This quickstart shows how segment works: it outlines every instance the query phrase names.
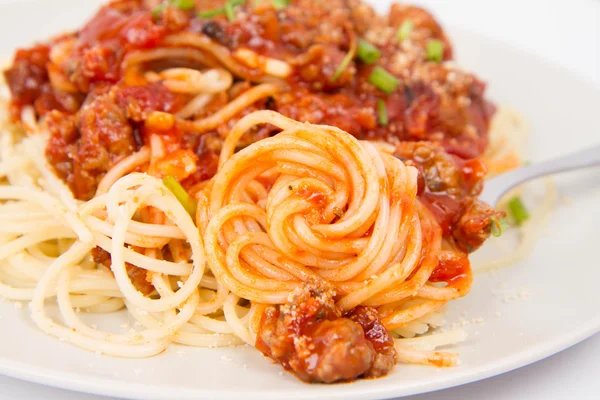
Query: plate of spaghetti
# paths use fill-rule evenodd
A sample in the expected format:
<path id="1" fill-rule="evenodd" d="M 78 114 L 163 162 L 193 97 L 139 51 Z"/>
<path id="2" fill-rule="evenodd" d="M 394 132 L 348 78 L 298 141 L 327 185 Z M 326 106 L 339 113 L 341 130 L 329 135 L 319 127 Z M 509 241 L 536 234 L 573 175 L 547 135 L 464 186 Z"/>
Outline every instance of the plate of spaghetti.
<path id="1" fill-rule="evenodd" d="M 517 189 L 495 208 L 478 200 L 487 178 L 536 160 L 595 143 L 593 104 L 600 104 L 600 91 L 541 60 L 469 33 L 444 29 L 432 11 L 417 6 L 384 2 L 375 8 L 362 0 L 123 0 L 92 2 L 61 1 L 50 4 L 38 1 L 0 3 L 2 29 L 31 30 L 41 21 L 33 43 L 4 37 L 9 46 L 0 89 L 0 292 L 1 302 L 0 373 L 25 379 L 91 393 L 138 398 L 294 398 L 383 398 L 424 392 L 488 377 L 543 358 L 588 337 L 600 329 L 594 238 L 599 234 L 598 171 L 578 173 Z M 25 28 L 16 16 L 30 14 Z"/>

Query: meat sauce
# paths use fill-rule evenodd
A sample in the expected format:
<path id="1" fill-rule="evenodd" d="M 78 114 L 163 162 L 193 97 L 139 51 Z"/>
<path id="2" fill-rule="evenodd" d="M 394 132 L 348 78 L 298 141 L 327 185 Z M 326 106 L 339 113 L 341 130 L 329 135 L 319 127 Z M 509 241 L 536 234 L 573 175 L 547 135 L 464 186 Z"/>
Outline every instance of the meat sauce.
<path id="1" fill-rule="evenodd" d="M 418 167 L 426 184 L 420 196 L 439 221 L 445 234 L 466 250 L 477 249 L 489 234 L 493 211 L 483 205 L 474 206 L 475 198 L 481 190 L 485 167 L 478 159 L 487 144 L 487 130 L 495 107 L 484 99 L 485 85 L 475 77 L 448 64 L 452 57 L 452 48 L 439 24 L 425 11 L 417 7 L 394 4 L 388 17 L 378 17 L 371 8 L 356 0 L 333 0 L 326 5 L 317 0 L 296 0 L 280 11 L 266 3 L 254 7 L 247 4 L 237 7 L 234 22 L 220 15 L 210 19 L 196 17 L 194 12 L 167 7 L 159 17 L 152 14 L 153 1 L 120 0 L 105 6 L 79 31 L 16 53 L 13 66 L 4 73 L 13 95 L 12 107 L 16 118 L 21 107 L 32 104 L 41 117 L 53 112 L 49 125 L 52 136 L 47 153 L 51 163 L 79 198 L 88 199 L 93 195 L 98 182 L 110 167 L 148 141 L 149 133 L 142 124 L 151 111 L 177 112 L 190 98 L 172 93 L 159 83 L 150 83 L 122 75 L 121 63 L 130 51 L 156 48 L 168 34 L 185 32 L 206 36 L 232 50 L 249 48 L 263 55 L 287 61 L 293 67 L 287 89 L 266 102 L 254 105 L 253 109 L 270 108 L 297 120 L 337 126 L 362 139 L 385 140 L 398 146 L 398 156 Z M 186 177 L 185 184 L 189 187 L 213 173 L 218 146 L 203 147 L 204 142 L 176 132 L 177 148 L 191 149 L 198 157 L 197 168 L 205 171 Z M 335 80 L 334 75 L 355 39 L 369 39 L 380 51 L 380 58 L 373 65 L 354 59 Z M 377 65 L 398 77 L 399 87 L 388 96 L 369 82 L 369 76 Z M 443 42 L 443 63 L 427 61 L 426 43 L 433 39 Z M 410 40 L 398 40 L 396 31 L 406 20 L 413 24 Z M 376 105 L 379 101 L 385 104 L 389 121 L 385 124 L 380 123 Z M 222 0 L 198 4 L 198 11 L 222 7 Z M 61 77 L 69 84 L 51 85 L 50 74 Z M 91 117 L 91 113 L 110 117 L 110 124 Z M 225 121 L 214 133 L 226 134 L 228 125 Z M 275 132 L 264 130 L 255 139 Z M 474 214 L 477 224 L 468 218 Z"/>
<path id="2" fill-rule="evenodd" d="M 323 382 L 328 383 L 353 380 L 362 377 L 377 377 L 387 374 L 395 364 L 395 351 L 392 338 L 380 321 L 376 310 L 369 307 L 359 306 L 345 315 L 335 306 L 333 290 L 322 282 L 303 283 L 291 296 L 289 304 L 268 308 L 263 315 L 256 344 L 257 349 L 278 362 L 305 382 Z"/>
<path id="3" fill-rule="evenodd" d="M 471 273 L 470 268 L 470 263 L 466 254 L 460 255 L 449 257 L 443 257 L 440 259 L 440 263 L 436 270 L 432 274 L 429 279 L 432 282 L 444 282 L 451 283 L 459 279 L 467 277 Z"/>
<path id="4" fill-rule="evenodd" d="M 201 19 L 195 13 L 223 7 L 224 0 L 197 1 L 195 10 L 186 11 L 167 6 L 158 16 L 151 12 L 161 1 L 145 0 L 116 0 L 104 7 L 80 31 L 16 52 L 12 66 L 4 74 L 12 94 L 11 114 L 18 121 L 24 106 L 33 106 L 38 116 L 43 117 L 51 135 L 47 150 L 48 160 L 78 199 L 91 199 L 101 178 L 112 166 L 147 143 L 151 135 L 161 135 L 169 154 L 181 154 L 182 168 L 169 173 L 176 175 L 187 189 L 215 175 L 222 138 L 228 131 L 233 121 L 225 121 L 213 131 L 201 135 L 179 132 L 176 128 L 150 129 L 146 122 L 154 112 L 177 113 L 191 98 L 171 92 L 159 82 L 149 83 L 141 75 L 126 76 L 121 63 L 130 52 L 156 48 L 169 35 L 183 32 L 203 36 L 228 49 L 234 56 L 237 49 L 250 49 L 261 55 L 286 61 L 293 69 L 282 92 L 245 109 L 241 115 L 260 109 L 271 109 L 300 121 L 334 125 L 361 139 L 384 140 L 397 146 L 396 156 L 418 169 L 419 197 L 439 222 L 445 238 L 466 252 L 464 258 L 441 261 L 430 280 L 450 282 L 468 273 L 467 253 L 478 248 L 490 234 L 491 220 L 502 215 L 477 200 L 487 170 L 480 158 L 487 145 L 489 124 L 496 108 L 485 99 L 485 83 L 454 65 L 452 47 L 440 26 L 429 13 L 418 7 L 395 4 L 383 18 L 359 0 L 293 0 L 284 9 L 276 10 L 270 2 L 248 2 L 236 7 L 233 22 L 223 15 Z M 385 374 L 392 367 L 395 351 L 390 337 L 372 308 L 359 307 L 344 316 L 335 306 L 331 290 L 314 284 L 295 294 L 288 305 L 272 307 L 264 315 L 256 346 L 305 381 L 331 382 Z M 379 59 L 371 65 L 354 58 L 338 75 L 339 65 L 358 39 L 365 39 L 380 49 Z M 380 91 L 369 79 L 374 67 L 381 67 L 397 78 L 398 87 L 390 95 Z M 222 94 L 207 105 L 204 111 L 208 116 L 255 83 L 237 77 L 236 93 Z M 431 60 L 426 50 L 429 40 L 438 40 L 444 45 L 440 61 Z M 272 127 L 262 127 L 251 137 L 250 141 L 277 133 Z M 413 25 L 408 38 L 398 38 L 398 29 L 408 22 Z M 388 121 L 383 121 L 376 105 L 384 104 Z M 130 276 L 144 285 L 145 278 L 130 271 Z M 189 171 L 189 163 L 195 163 L 195 170 Z M 300 190 L 301 196 L 316 200 Z M 166 162 L 174 169 L 179 163 Z"/>

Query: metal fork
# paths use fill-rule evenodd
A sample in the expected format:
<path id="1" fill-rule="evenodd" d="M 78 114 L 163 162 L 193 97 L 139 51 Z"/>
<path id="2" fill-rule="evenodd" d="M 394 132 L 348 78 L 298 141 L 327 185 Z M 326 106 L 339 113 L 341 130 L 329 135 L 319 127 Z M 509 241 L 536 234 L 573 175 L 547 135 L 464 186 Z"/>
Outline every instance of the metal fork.
<path id="1" fill-rule="evenodd" d="M 518 185 L 530 180 L 552 174 L 574 170 L 589 167 L 600 166 L 600 144 L 590 148 L 579 151 L 566 156 L 547 161 L 518 168 L 505 173 L 493 178 L 486 182 L 483 192 L 479 197 L 482 201 L 494 206 L 506 192 Z"/>

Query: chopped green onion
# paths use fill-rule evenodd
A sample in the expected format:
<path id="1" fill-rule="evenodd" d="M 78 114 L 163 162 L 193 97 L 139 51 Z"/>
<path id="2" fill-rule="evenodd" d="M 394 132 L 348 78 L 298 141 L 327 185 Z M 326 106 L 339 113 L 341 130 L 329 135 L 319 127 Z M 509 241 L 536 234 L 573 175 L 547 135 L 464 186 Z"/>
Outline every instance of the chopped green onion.
<path id="1" fill-rule="evenodd" d="M 427 60 L 438 62 L 441 62 L 443 59 L 444 49 L 444 45 L 442 41 L 436 39 L 432 39 L 427 42 L 426 52 L 427 54 Z"/>
<path id="2" fill-rule="evenodd" d="M 491 230 L 490 228 L 491 234 L 495 237 L 500 237 L 503 233 L 508 227 L 508 222 L 506 218 L 507 217 L 502 216 L 501 218 L 493 217 L 490 219 L 491 225 Z"/>
<path id="3" fill-rule="evenodd" d="M 229 1 L 224 4 L 224 10 L 225 14 L 230 22 L 234 21 L 235 19 L 235 13 L 233 5 Z"/>
<path id="4" fill-rule="evenodd" d="M 172 0 L 169 2 L 163 2 L 158 6 L 152 10 L 153 17 L 157 19 L 167 6 L 175 7 L 185 11 L 192 10 L 195 6 L 194 0 Z"/>
<path id="5" fill-rule="evenodd" d="M 167 4 L 163 2 L 152 10 L 152 14 L 155 19 L 159 18 L 162 13 L 166 7 L 167 5 Z"/>
<path id="6" fill-rule="evenodd" d="M 225 14 L 230 22 L 231 21 L 235 20 L 235 14 L 234 7 L 241 5 L 246 1 L 244 0 L 228 0 L 223 7 L 199 12 L 197 14 L 199 18 L 210 18 L 221 15 Z"/>
<path id="7" fill-rule="evenodd" d="M 398 30 L 397 33 L 397 39 L 400 41 L 407 39 L 412 31 L 413 27 L 413 23 L 411 19 L 406 19 L 401 25 Z"/>
<path id="8" fill-rule="evenodd" d="M 194 217 L 196 212 L 196 207 L 197 207 L 195 199 L 190 196 L 175 177 L 171 176 L 166 176 L 168 177 L 163 178 L 163 183 L 173 194 L 191 216 Z"/>
<path id="9" fill-rule="evenodd" d="M 359 58 L 360 59 L 367 64 L 372 64 L 376 62 L 380 57 L 380 52 L 378 48 L 367 41 L 363 39 L 359 40 L 357 53 Z"/>
<path id="10" fill-rule="evenodd" d="M 376 66 L 369 77 L 369 82 L 385 93 L 390 94 L 395 91 L 399 84 L 399 80 L 384 69 L 378 66 Z"/>
<path id="11" fill-rule="evenodd" d="M 235 12 L 234 7 L 238 6 L 244 3 L 244 0 L 227 0 L 227 1 L 224 6 L 224 11 L 229 21 L 232 22 L 235 20 Z"/>
<path id="12" fill-rule="evenodd" d="M 528 211 L 521 199 L 521 198 L 517 196 L 508 201 L 508 207 L 511 214 L 514 219 L 517 226 L 521 226 L 524 222 L 528 220 L 530 216 Z"/>
<path id="13" fill-rule="evenodd" d="M 332 76 L 330 80 L 333 82 L 337 80 L 345 70 L 348 66 L 354 57 L 356 50 L 356 45 L 354 45 L 348 52 L 345 56 Z"/>
<path id="14" fill-rule="evenodd" d="M 381 99 L 378 99 L 377 102 L 378 120 L 380 124 L 380 125 L 385 126 L 388 124 L 388 117 L 387 110 L 385 102 Z"/>
<path id="15" fill-rule="evenodd" d="M 195 8 L 195 1 L 193 0 L 171 0 L 171 5 L 185 11 L 191 10 L 191 9 Z"/>
<path id="16" fill-rule="evenodd" d="M 271 0 L 272 2 L 272 4 L 276 10 L 281 10 L 285 8 L 289 5 L 290 1 L 291 0 Z"/>
<path id="17" fill-rule="evenodd" d="M 197 15 L 200 18 L 211 18 L 220 15 L 224 14 L 225 12 L 223 8 L 219 8 L 215 9 L 198 12 Z"/>

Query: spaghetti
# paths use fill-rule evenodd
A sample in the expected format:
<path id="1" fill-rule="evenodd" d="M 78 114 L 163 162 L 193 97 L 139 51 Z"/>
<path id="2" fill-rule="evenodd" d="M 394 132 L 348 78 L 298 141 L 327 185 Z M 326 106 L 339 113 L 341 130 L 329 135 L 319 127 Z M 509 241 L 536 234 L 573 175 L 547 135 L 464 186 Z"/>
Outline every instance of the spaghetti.
<path id="1" fill-rule="evenodd" d="M 484 84 L 451 63 L 452 49 L 442 29 L 428 12 L 416 7 L 393 5 L 389 18 L 379 17 L 363 3 L 337 1 L 326 7 L 319 1 L 297 0 L 278 10 L 269 1 L 231 5 L 228 13 L 210 12 L 204 3 L 192 7 L 148 1 L 119 0 L 104 6 L 81 30 L 17 52 L 5 75 L 11 98 L 1 103 L 0 185 L 0 296 L 30 303 L 31 318 L 43 332 L 88 350 L 120 357 L 148 357 L 164 351 L 171 343 L 209 347 L 250 344 L 308 382 L 333 382 L 386 375 L 398 361 L 445 366 L 456 365 L 458 356 L 435 348 L 465 340 L 462 330 L 421 336 L 431 328 L 444 325 L 440 312 L 445 303 L 467 294 L 473 281 L 468 255 L 485 241 L 500 213 L 477 200 L 486 172 L 483 156 L 496 173 L 512 165 L 499 141 L 488 147 L 487 131 L 496 108 L 484 99 Z M 126 334 L 102 331 L 82 321 L 78 311 L 109 314 L 125 308 L 141 328 Z M 51 319 L 47 304 L 56 302 L 61 320 Z M 403 21 L 411 21 L 412 31 L 396 35 Z M 360 48 L 369 40 L 369 58 Z M 427 52 L 434 47 L 442 51 L 433 57 Z M 510 124 L 497 129 L 515 131 Z"/>

